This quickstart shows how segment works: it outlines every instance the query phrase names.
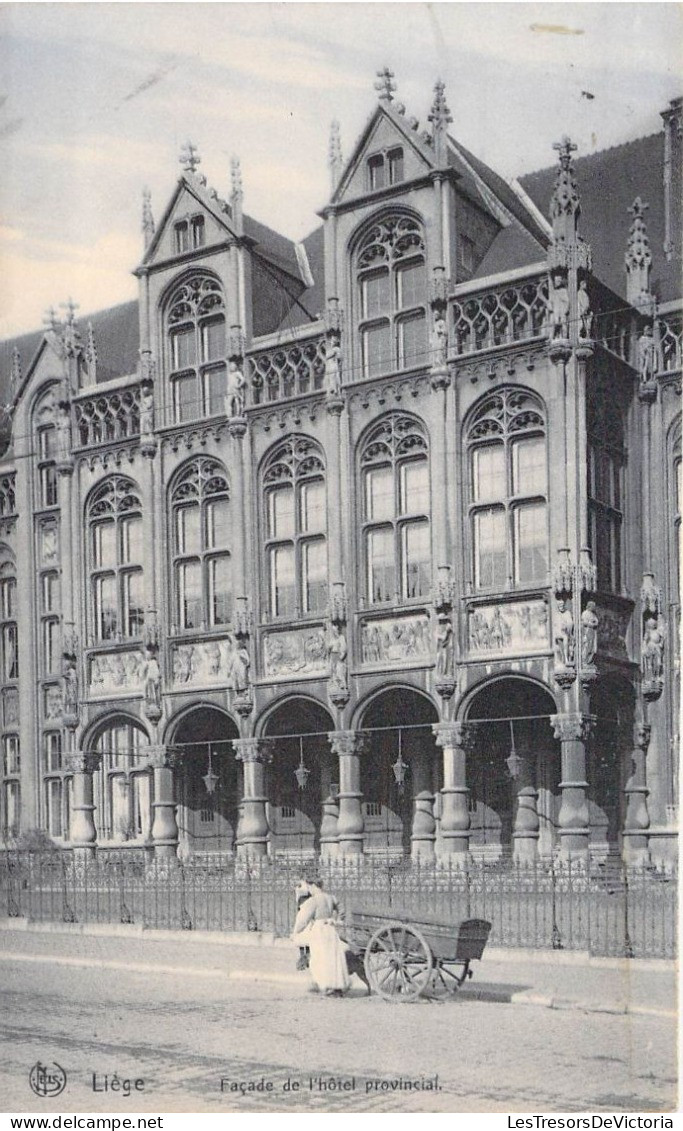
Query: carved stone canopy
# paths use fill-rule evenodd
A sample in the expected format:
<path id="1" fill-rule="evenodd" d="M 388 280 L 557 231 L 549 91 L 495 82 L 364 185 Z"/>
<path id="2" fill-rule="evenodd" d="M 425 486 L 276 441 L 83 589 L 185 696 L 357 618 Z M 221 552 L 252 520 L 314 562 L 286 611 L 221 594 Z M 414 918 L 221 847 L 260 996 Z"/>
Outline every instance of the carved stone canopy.
<path id="1" fill-rule="evenodd" d="M 328 732 L 328 739 L 333 752 L 339 756 L 359 756 L 363 753 L 367 736 L 361 732 L 349 730 L 343 731 Z"/>
<path id="2" fill-rule="evenodd" d="M 437 745 L 443 748 L 458 748 L 467 752 L 473 748 L 476 738 L 476 730 L 473 725 L 462 721 L 453 721 L 455 722 L 433 724 L 432 728 Z"/>
<path id="3" fill-rule="evenodd" d="M 236 759 L 245 763 L 267 763 L 271 761 L 273 756 L 272 740 L 261 738 L 232 739 L 232 743 Z"/>

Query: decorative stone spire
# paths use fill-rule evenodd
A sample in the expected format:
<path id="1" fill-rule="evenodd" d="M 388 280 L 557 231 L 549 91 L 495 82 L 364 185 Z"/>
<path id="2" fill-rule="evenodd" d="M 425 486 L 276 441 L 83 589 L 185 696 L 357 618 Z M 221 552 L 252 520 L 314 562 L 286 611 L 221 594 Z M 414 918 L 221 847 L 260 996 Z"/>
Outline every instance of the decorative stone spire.
<path id="1" fill-rule="evenodd" d="M 435 95 L 428 121 L 432 124 L 432 138 L 436 160 L 438 164 L 444 163 L 446 158 L 448 125 L 452 123 L 453 119 L 445 98 L 445 83 L 439 79 L 436 83 L 434 89 Z"/>
<path id="2" fill-rule="evenodd" d="M 49 330 L 54 333 L 58 332 L 60 325 L 57 314 L 53 306 L 50 306 L 45 313 L 43 320 L 43 325 Z"/>
<path id="3" fill-rule="evenodd" d="M 634 305 L 640 305 L 644 298 L 650 297 L 650 271 L 652 263 L 652 257 L 644 214 L 650 206 L 638 196 L 628 210 L 633 217 L 629 231 L 625 262 L 627 277 L 627 300 Z"/>
<path id="4" fill-rule="evenodd" d="M 338 120 L 333 120 L 330 129 L 330 135 L 328 161 L 330 171 L 331 187 L 333 193 L 339 182 L 341 175 L 343 162 L 341 146 L 340 127 Z"/>
<path id="5" fill-rule="evenodd" d="M 143 188 L 142 223 L 142 230 L 144 238 L 144 246 L 145 250 L 149 247 L 155 232 L 155 225 L 151 205 L 151 193 L 148 187 Z"/>
<path id="6" fill-rule="evenodd" d="M 88 321 L 85 354 L 85 360 L 88 377 L 88 384 L 94 384 L 97 380 L 97 353 L 92 323 Z"/>
<path id="7" fill-rule="evenodd" d="M 18 348 L 15 346 L 12 352 L 12 357 L 9 383 L 10 399 L 13 402 L 18 392 L 21 382 L 21 358 Z"/>
<path id="8" fill-rule="evenodd" d="M 183 147 L 179 158 L 179 162 L 185 172 L 196 176 L 198 165 L 202 162 L 197 149 L 189 139 Z"/>
<path id="9" fill-rule="evenodd" d="M 390 102 L 393 100 L 393 93 L 396 89 L 396 85 L 393 80 L 395 76 L 393 72 L 386 65 L 383 69 L 377 72 L 377 80 L 374 84 L 374 88 L 378 93 L 379 101 Z"/>
<path id="10" fill-rule="evenodd" d="M 566 136 L 552 146 L 559 154 L 559 167 L 550 204 L 550 214 L 553 231 L 553 243 L 549 251 L 549 267 L 554 268 L 582 268 L 589 271 L 591 265 L 590 247 L 578 235 L 578 221 L 581 213 L 580 200 L 572 162 L 572 154 L 578 147 Z"/>
<path id="11" fill-rule="evenodd" d="M 231 173 L 231 191 L 230 202 L 232 210 L 232 218 L 236 227 L 241 229 L 242 221 L 243 199 L 243 188 L 240 161 L 238 157 L 233 156 L 230 163 Z"/>
<path id="12" fill-rule="evenodd" d="M 75 316 L 78 309 L 79 305 L 70 298 L 64 303 L 60 303 L 60 307 L 65 311 L 65 319 L 62 328 L 62 340 L 64 348 L 67 354 L 73 356 L 79 350 L 81 343 L 80 334 Z"/>

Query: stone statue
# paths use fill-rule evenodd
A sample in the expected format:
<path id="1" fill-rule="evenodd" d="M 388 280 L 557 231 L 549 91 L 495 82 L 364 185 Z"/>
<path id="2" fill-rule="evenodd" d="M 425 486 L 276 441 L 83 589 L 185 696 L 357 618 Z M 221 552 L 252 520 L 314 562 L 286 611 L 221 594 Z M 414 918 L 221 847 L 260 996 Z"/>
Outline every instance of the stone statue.
<path id="1" fill-rule="evenodd" d="M 655 345 L 653 334 L 652 326 L 646 325 L 638 342 L 638 365 L 640 380 L 643 384 L 650 381 L 654 378 L 655 364 Z"/>
<path id="2" fill-rule="evenodd" d="M 244 694 L 249 690 L 250 682 L 250 670 L 251 662 L 249 652 L 246 644 L 242 641 L 236 641 L 236 645 L 232 657 L 230 673 L 233 688 L 236 694 Z"/>
<path id="3" fill-rule="evenodd" d="M 144 668 L 144 693 L 146 706 L 161 709 L 161 674 L 159 664 L 155 654 L 152 653 L 148 655 Z"/>
<path id="4" fill-rule="evenodd" d="M 152 435 L 154 428 L 154 391 L 152 381 L 146 380 L 141 383 L 140 429 L 141 435 Z"/>
<path id="5" fill-rule="evenodd" d="M 577 297 L 578 311 L 580 323 L 580 337 L 584 339 L 590 339 L 592 335 L 593 317 L 586 281 L 582 279 L 579 284 Z"/>
<path id="6" fill-rule="evenodd" d="M 335 396 L 339 395 L 341 387 L 341 378 L 342 352 L 340 343 L 338 338 L 334 336 L 330 336 L 326 342 L 325 363 L 326 385 L 328 394 Z"/>
<path id="7" fill-rule="evenodd" d="M 574 665 L 574 624 L 570 603 L 560 600 L 558 604 L 557 630 L 555 641 L 556 662 L 562 667 L 568 667 Z"/>
<path id="8" fill-rule="evenodd" d="M 641 653 L 641 666 L 644 679 L 651 681 L 660 680 L 663 674 L 664 633 L 655 618 L 651 617 L 645 621 Z"/>
<path id="9" fill-rule="evenodd" d="M 581 658 L 583 666 L 588 666 L 592 664 L 597 651 L 598 641 L 597 631 L 600 620 L 596 614 L 596 606 L 594 601 L 588 601 L 586 606 L 581 615 Z"/>
<path id="10" fill-rule="evenodd" d="M 78 710 L 78 679 L 77 666 L 75 657 L 66 654 L 63 659 L 63 708 L 64 714 L 72 716 L 77 714 Z"/>
<path id="11" fill-rule="evenodd" d="M 440 617 L 436 637 L 437 652 L 436 657 L 436 680 L 453 678 L 453 632 L 451 620 L 447 617 Z"/>
<path id="12" fill-rule="evenodd" d="M 330 667 L 330 681 L 339 691 L 347 691 L 347 658 L 348 652 L 346 639 L 340 627 L 333 622 L 330 626 L 330 634 L 327 648 Z"/>
<path id="13" fill-rule="evenodd" d="M 549 295 L 548 306 L 550 316 L 551 334 L 552 339 L 558 338 L 567 339 L 569 335 L 569 293 L 562 273 L 555 273 L 552 277 L 552 284 Z"/>
<path id="14" fill-rule="evenodd" d="M 227 380 L 226 409 L 226 416 L 230 419 L 243 416 L 245 403 L 244 387 L 246 382 L 243 374 L 236 362 L 232 361 L 229 364 Z"/>
<path id="15" fill-rule="evenodd" d="M 446 322 L 441 311 L 435 311 L 432 335 L 433 363 L 433 367 L 444 367 L 447 363 L 448 332 Z"/>

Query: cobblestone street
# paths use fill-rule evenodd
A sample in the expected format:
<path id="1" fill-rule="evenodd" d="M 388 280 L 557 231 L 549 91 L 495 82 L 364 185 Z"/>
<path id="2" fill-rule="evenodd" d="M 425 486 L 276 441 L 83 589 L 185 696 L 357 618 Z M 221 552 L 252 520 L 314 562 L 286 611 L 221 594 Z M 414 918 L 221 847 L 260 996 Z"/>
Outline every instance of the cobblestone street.
<path id="1" fill-rule="evenodd" d="M 344 1000 L 322 999 L 308 992 L 305 974 L 300 985 L 224 980 L 214 974 L 179 978 L 163 973 L 55 966 L 49 958 L 28 964 L 7 959 L 0 967 L 3 1053 L 2 1109 L 6 1111 L 140 1111 L 155 1112 L 263 1110 L 454 1112 L 507 1111 L 667 1111 L 676 1103 L 675 1028 L 673 1018 L 573 1011 L 470 1000 L 397 1006 L 356 992 Z M 37 1061 L 61 1064 L 68 1077 L 67 1089 L 55 1100 L 38 1100 L 29 1089 L 28 1072 Z M 110 1085 L 143 1078 L 144 1091 L 127 1096 Z M 408 1080 L 422 1084 L 421 1090 L 405 1090 Z M 438 1074 L 438 1090 L 424 1090 Z"/>

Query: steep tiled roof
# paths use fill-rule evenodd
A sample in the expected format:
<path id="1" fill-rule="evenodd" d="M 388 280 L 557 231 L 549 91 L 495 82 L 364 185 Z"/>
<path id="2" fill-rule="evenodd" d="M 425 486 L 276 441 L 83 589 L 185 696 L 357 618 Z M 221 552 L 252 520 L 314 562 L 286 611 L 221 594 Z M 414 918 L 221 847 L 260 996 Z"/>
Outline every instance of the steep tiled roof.
<path id="1" fill-rule="evenodd" d="M 277 330 L 283 330 L 305 325 L 314 319 L 323 314 L 325 305 L 324 282 L 324 227 L 320 225 L 302 241 L 313 281 L 313 285 L 304 290 L 279 324 Z"/>
<path id="2" fill-rule="evenodd" d="M 450 162 L 468 181 L 474 181 L 466 165 L 471 168 L 491 192 L 502 203 L 505 208 L 542 247 L 547 246 L 548 239 L 546 234 L 531 211 L 527 209 L 508 183 L 493 170 L 469 151 L 456 140 L 449 136 L 450 148 L 449 156 Z M 478 190 L 477 195 L 481 195 Z"/>
<path id="3" fill-rule="evenodd" d="M 637 196 L 651 205 L 645 215 L 653 259 L 651 286 L 660 301 L 664 303 L 681 295 L 681 252 L 668 263 L 663 252 L 664 231 L 663 176 L 664 134 L 658 133 L 584 157 L 575 158 L 574 165 L 581 203 L 580 231 L 583 237 L 592 247 L 594 272 L 617 293 L 625 297 L 626 281 L 624 259 L 631 217 L 627 211 Z M 541 211 L 547 214 L 557 170 L 553 167 L 519 177 L 520 183 Z"/>

